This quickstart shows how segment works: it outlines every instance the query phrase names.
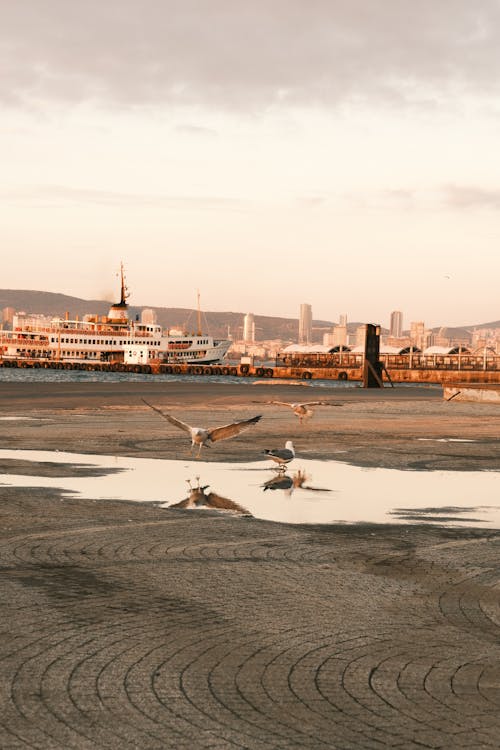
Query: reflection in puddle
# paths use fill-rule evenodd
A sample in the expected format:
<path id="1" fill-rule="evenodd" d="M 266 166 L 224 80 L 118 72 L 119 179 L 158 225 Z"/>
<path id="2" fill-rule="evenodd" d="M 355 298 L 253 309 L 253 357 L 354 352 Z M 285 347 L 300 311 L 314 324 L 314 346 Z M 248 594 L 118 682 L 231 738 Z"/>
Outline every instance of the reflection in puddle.
<path id="1" fill-rule="evenodd" d="M 452 524 L 463 520 L 463 514 L 470 514 L 476 512 L 487 511 L 491 509 L 487 507 L 469 507 L 443 506 L 432 508 L 416 508 L 396 509 L 390 513 L 391 515 L 402 520 L 415 522 L 442 523 Z M 482 519 L 469 516 L 467 520 L 469 524 L 480 524 Z"/>
<path id="2" fill-rule="evenodd" d="M 159 503 L 162 507 L 215 508 L 251 515 L 261 519 L 291 523 L 424 523 L 500 528 L 500 472 L 405 471 L 361 468 L 336 461 L 300 460 L 300 469 L 292 473 L 277 474 L 268 467 L 266 461 L 238 464 L 85 455 L 46 451 L 0 450 L 0 459 L 4 471 L 17 471 L 15 461 L 33 461 L 39 476 L 10 473 L 0 475 L 0 484 L 19 487 L 43 487 L 57 489 L 67 496 L 75 495 L 98 500 L 115 499 Z M 79 464 L 81 476 L 73 476 L 67 464 Z M 101 468 L 82 476 L 81 466 Z"/>
<path id="3" fill-rule="evenodd" d="M 262 486 L 264 491 L 281 489 L 286 491 L 286 494 L 291 495 L 294 489 L 301 489 L 316 492 L 330 492 L 330 490 L 326 488 L 314 487 L 304 484 L 309 478 L 305 471 L 300 469 L 291 476 L 282 472 L 264 482 Z"/>
<path id="4" fill-rule="evenodd" d="M 242 515 L 252 515 L 246 509 L 229 499 L 221 496 L 214 492 L 206 492 L 210 485 L 200 486 L 200 477 L 196 477 L 198 483 L 197 486 L 193 487 L 190 480 L 186 480 L 189 487 L 189 496 L 180 502 L 164 506 L 166 507 L 184 509 L 198 509 L 209 508 L 227 511 Z"/>
<path id="5" fill-rule="evenodd" d="M 286 491 L 290 495 L 292 491 L 293 487 L 293 478 L 286 474 L 280 473 L 277 475 L 272 477 L 263 483 L 262 487 L 264 491 L 269 490 L 274 490 L 281 489 Z"/>

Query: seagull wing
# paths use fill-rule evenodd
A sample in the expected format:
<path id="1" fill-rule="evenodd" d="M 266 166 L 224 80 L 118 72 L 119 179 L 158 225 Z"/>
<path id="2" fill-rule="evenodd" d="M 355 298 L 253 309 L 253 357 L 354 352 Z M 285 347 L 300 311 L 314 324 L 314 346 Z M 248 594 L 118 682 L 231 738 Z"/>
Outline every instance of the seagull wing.
<path id="1" fill-rule="evenodd" d="M 343 404 L 336 403 L 332 402 L 318 401 L 313 401 L 311 402 L 303 402 L 299 405 L 304 406 L 324 405 L 333 406 L 343 406 Z"/>
<path id="2" fill-rule="evenodd" d="M 145 404 L 155 411 L 161 416 L 172 424 L 176 426 L 186 432 L 191 434 L 191 427 L 187 424 L 175 418 L 170 415 L 163 412 L 159 409 L 150 404 L 144 399 L 142 400 Z"/>
<path id="3" fill-rule="evenodd" d="M 294 452 L 289 449 L 285 448 L 283 449 L 273 449 L 265 451 L 268 455 L 281 459 L 286 461 L 294 458 Z"/>
<path id="4" fill-rule="evenodd" d="M 236 422 L 209 430 L 208 431 L 208 437 L 213 442 L 230 438 L 238 434 L 244 430 L 257 423 L 263 416 L 259 415 L 250 419 Z"/>
<path id="5" fill-rule="evenodd" d="M 249 514 L 248 510 L 233 501 L 229 499 L 219 495 L 213 492 L 210 492 L 207 497 L 207 505 L 210 507 L 219 509 L 230 510 L 240 513 Z"/>
<path id="6" fill-rule="evenodd" d="M 295 405 L 294 404 L 287 402 L 283 402 L 274 400 L 267 402 L 270 404 L 283 405 L 291 408 Z"/>

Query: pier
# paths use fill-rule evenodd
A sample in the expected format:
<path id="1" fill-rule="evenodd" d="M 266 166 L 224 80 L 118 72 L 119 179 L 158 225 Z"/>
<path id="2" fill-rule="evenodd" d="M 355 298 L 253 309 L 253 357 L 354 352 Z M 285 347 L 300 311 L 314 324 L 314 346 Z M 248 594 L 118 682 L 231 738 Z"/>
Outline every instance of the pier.
<path id="1" fill-rule="evenodd" d="M 100 372 L 117 372 L 141 374 L 187 375 L 200 377 L 215 376 L 272 379 L 314 380 L 363 381 L 363 357 L 358 354 L 343 353 L 327 357 L 321 355 L 287 361 L 278 359 L 272 364 L 246 364 L 224 363 L 204 365 L 173 363 L 169 364 L 155 361 L 145 364 L 128 364 L 121 362 L 60 361 L 38 358 L 0 358 L 0 368 L 66 370 Z M 494 355 L 486 357 L 451 355 L 444 357 L 417 355 L 380 355 L 381 379 L 386 386 L 397 383 L 425 383 L 434 384 L 453 383 L 500 384 L 500 356 Z"/>

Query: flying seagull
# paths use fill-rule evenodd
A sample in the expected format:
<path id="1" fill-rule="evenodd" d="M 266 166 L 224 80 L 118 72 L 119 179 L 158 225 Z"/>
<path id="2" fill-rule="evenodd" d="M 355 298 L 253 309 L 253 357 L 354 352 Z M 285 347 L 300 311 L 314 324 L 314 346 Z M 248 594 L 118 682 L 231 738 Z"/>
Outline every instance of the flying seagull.
<path id="1" fill-rule="evenodd" d="M 262 417 L 262 415 L 255 416 L 253 418 L 232 423 L 211 429 L 207 429 L 199 427 L 194 427 L 187 424 L 168 414 L 164 413 L 159 409 L 150 404 L 145 399 L 141 399 L 146 405 L 158 413 L 165 419 L 175 426 L 181 429 L 189 434 L 191 438 L 191 444 L 190 453 L 197 444 L 199 446 L 198 457 L 200 457 L 202 446 L 210 447 L 210 443 L 234 437 L 244 430 L 257 423 Z"/>
<path id="2" fill-rule="evenodd" d="M 286 470 L 285 469 L 285 465 L 291 461 L 295 456 L 295 452 L 292 441 L 290 440 L 286 442 L 284 449 L 266 449 L 262 452 L 270 457 L 269 458 L 278 464 L 278 468 L 282 471 Z"/>
<path id="3" fill-rule="evenodd" d="M 303 419 L 310 418 L 314 412 L 310 407 L 319 405 L 338 406 L 342 406 L 342 404 L 334 403 L 325 401 L 297 402 L 291 402 L 271 401 L 267 403 L 286 406 L 292 409 L 293 413 L 299 418 L 299 423 L 302 424 Z"/>

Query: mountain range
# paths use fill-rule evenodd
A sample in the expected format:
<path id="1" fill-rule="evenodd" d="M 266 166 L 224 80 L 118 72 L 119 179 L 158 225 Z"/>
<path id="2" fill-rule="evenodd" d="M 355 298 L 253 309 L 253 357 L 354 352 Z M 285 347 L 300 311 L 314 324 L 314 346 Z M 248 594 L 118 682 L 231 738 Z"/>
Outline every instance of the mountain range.
<path id="1" fill-rule="evenodd" d="M 87 314 L 106 315 L 112 302 L 102 300 L 87 300 L 62 294 L 30 290 L 0 290 L 0 309 L 7 307 L 28 313 L 63 317 L 67 314 L 70 319 Z M 178 308 L 129 305 L 129 317 L 132 319 L 140 315 L 143 309 L 152 309 L 156 312 L 158 323 L 165 329 L 177 327 L 190 332 L 197 330 L 197 311 L 190 308 Z M 297 340 L 298 328 L 298 319 L 281 317 L 255 315 L 256 340 L 280 339 L 285 342 Z M 240 312 L 202 312 L 202 330 L 216 337 L 227 337 L 228 331 L 235 340 L 242 337 L 244 313 Z M 321 342 L 323 333 L 334 325 L 333 321 L 313 320 L 313 340 L 317 343 Z M 446 335 L 454 339 L 468 339 L 472 328 L 458 327 L 448 327 Z M 474 328 L 500 328 L 500 321 L 475 325 Z M 348 331 L 353 333 L 362 322 L 349 322 Z M 382 328 L 382 332 L 387 334 L 387 329 Z M 440 331 L 438 326 L 434 331 Z"/>

